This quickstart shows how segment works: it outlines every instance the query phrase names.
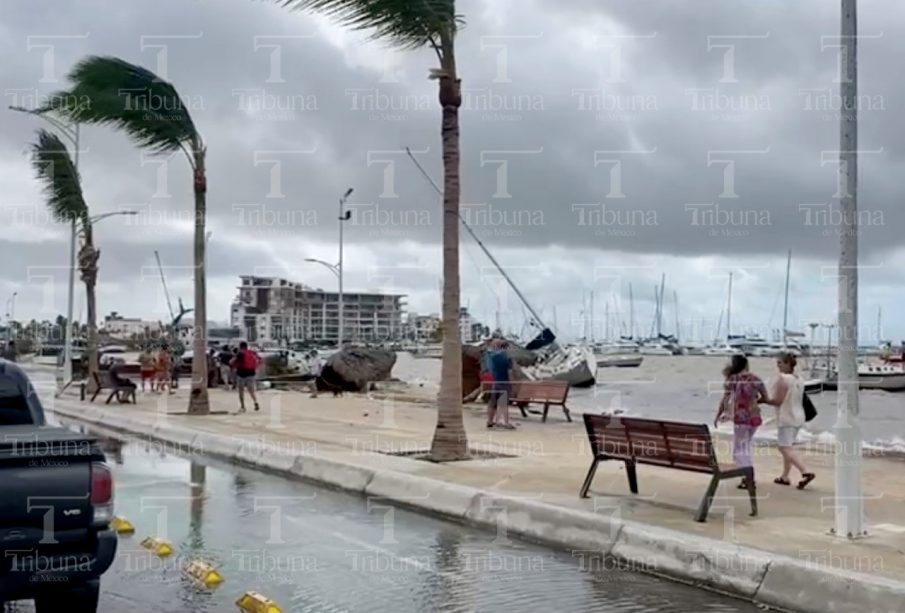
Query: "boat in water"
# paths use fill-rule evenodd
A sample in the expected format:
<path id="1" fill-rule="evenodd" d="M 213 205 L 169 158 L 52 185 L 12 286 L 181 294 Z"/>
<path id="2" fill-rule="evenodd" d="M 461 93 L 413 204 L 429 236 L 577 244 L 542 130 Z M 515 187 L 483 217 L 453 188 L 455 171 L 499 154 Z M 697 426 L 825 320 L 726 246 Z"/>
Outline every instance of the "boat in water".
<path id="1" fill-rule="evenodd" d="M 744 355 L 744 353 L 739 347 L 732 346 L 728 344 L 717 344 L 706 347 L 702 349 L 701 354 L 707 356 L 730 357 L 736 355 Z"/>
<path id="2" fill-rule="evenodd" d="M 630 355 L 595 355 L 597 368 L 610 367 L 638 367 L 643 363 L 644 356 L 638 354 Z"/>
<path id="3" fill-rule="evenodd" d="M 859 389 L 866 390 L 880 390 L 893 392 L 898 391 L 905 391 L 905 365 L 899 364 L 887 364 L 863 363 L 858 365 L 858 375 Z M 826 379 L 823 385 L 823 389 L 834 390 L 838 389 L 838 374 L 834 366 L 833 372 Z"/>

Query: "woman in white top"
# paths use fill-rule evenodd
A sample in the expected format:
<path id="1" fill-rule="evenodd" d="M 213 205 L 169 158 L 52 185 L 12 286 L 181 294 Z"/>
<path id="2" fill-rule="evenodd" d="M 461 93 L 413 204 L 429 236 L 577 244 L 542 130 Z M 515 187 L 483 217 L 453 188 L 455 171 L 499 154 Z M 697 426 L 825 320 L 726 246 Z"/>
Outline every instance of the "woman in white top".
<path id="1" fill-rule="evenodd" d="M 789 475 L 793 466 L 799 470 L 802 478 L 797 485 L 798 489 L 804 489 L 815 477 L 814 473 L 809 472 L 793 447 L 800 429 L 806 423 L 803 405 L 804 385 L 802 381 L 794 372 L 797 364 L 796 358 L 791 353 L 781 353 L 777 360 L 777 365 L 780 373 L 770 398 L 763 401 L 777 408 L 777 435 L 778 447 L 783 460 L 783 473 L 773 481 L 781 485 L 790 485 Z"/>

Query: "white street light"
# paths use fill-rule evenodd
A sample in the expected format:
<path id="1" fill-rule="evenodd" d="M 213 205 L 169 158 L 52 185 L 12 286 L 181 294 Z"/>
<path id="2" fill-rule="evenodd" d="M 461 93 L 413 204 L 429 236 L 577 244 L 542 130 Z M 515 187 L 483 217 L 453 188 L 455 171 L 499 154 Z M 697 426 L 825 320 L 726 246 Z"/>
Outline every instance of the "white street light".
<path id="1" fill-rule="evenodd" d="M 348 198 L 353 192 L 353 188 L 349 187 L 339 200 L 339 261 L 337 266 L 338 270 L 338 331 L 337 348 L 341 350 L 343 345 L 344 335 L 344 308 L 343 285 L 343 224 L 351 217 L 351 211 L 345 211 L 344 208 Z"/>
<path id="2" fill-rule="evenodd" d="M 17 295 L 17 292 L 13 292 L 6 302 L 7 335 L 7 341 L 10 341 L 12 338 L 12 324 L 14 319 L 15 299 Z"/>

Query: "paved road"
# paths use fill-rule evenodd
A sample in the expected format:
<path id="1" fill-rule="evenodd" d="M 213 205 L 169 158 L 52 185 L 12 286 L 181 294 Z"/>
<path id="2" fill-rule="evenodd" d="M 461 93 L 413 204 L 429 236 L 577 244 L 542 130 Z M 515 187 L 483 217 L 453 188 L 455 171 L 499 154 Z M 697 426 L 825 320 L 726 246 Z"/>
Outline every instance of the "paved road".
<path id="1" fill-rule="evenodd" d="M 237 610 L 233 603 L 244 590 L 256 590 L 278 601 L 285 611 L 302 612 L 548 611 L 663 612 L 755 612 L 758 607 L 647 576 L 617 569 L 614 562 L 560 553 L 508 539 L 504 534 L 485 533 L 363 499 L 200 458 L 188 459 L 162 453 L 161 448 L 138 443 L 121 444 L 109 441 L 108 458 L 115 466 L 117 512 L 131 519 L 138 529 L 134 537 L 122 537 L 116 563 L 103 580 L 102 612 L 135 611 L 169 613 Z M 215 590 L 199 589 L 181 573 L 185 562 L 199 557 L 219 565 L 227 581 Z M 164 561 L 138 546 L 142 537 L 153 534 L 166 536 L 176 547 L 176 554 Z"/>

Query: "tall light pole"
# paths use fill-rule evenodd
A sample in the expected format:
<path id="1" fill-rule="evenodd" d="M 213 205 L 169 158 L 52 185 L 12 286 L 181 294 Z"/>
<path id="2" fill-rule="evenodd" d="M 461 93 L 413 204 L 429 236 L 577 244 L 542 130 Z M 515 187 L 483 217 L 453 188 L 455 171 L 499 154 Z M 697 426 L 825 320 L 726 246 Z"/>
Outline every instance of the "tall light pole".
<path id="1" fill-rule="evenodd" d="M 345 211 L 345 205 L 349 197 L 353 192 L 353 188 L 349 187 L 339 199 L 339 251 L 338 274 L 338 336 L 337 347 L 341 350 L 343 345 L 344 317 L 343 278 L 343 230 L 344 222 L 348 220 L 351 215 L 351 211 Z"/>
<path id="2" fill-rule="evenodd" d="M 835 535 L 851 539 L 864 537 L 861 468 L 862 436 L 859 411 L 859 386 L 857 368 L 858 322 L 858 258 L 857 187 L 858 172 L 857 103 L 857 0 L 841 0 L 841 25 L 840 92 L 842 103 L 842 113 L 840 123 L 840 161 L 838 190 L 843 221 L 838 270 L 838 340 L 837 369 L 838 383 L 835 464 Z"/>
<path id="3" fill-rule="evenodd" d="M 7 335 L 7 343 L 12 339 L 12 326 L 14 318 L 15 300 L 18 292 L 13 292 L 6 302 Z"/>
<path id="4" fill-rule="evenodd" d="M 72 325 L 76 260 L 77 225 L 74 218 L 70 225 L 69 271 L 66 318 L 66 327 L 64 333 L 64 357 L 62 370 L 57 376 L 62 389 L 72 380 Z M 48 123 L 64 138 L 73 146 L 73 162 L 76 172 L 78 172 L 80 147 L 80 128 L 78 123 L 72 122 L 66 122 L 45 112 L 10 105 L 11 110 L 26 113 L 40 118 Z"/>
<path id="5" fill-rule="evenodd" d="M 311 258 L 306 258 L 305 261 L 307 262 L 320 264 L 332 272 L 336 276 L 339 281 L 339 304 L 342 305 L 342 287 L 341 283 L 342 275 L 340 265 L 331 264 L 322 260 Z M 340 334 L 338 338 L 337 347 L 341 350 L 341 333 L 343 329 L 341 317 L 338 325 Z M 342 313 L 341 306 L 340 307 L 340 314 Z"/>

